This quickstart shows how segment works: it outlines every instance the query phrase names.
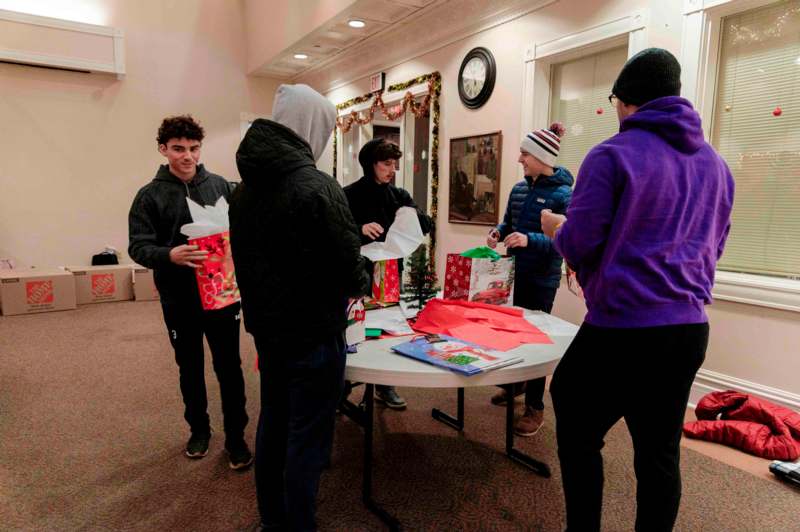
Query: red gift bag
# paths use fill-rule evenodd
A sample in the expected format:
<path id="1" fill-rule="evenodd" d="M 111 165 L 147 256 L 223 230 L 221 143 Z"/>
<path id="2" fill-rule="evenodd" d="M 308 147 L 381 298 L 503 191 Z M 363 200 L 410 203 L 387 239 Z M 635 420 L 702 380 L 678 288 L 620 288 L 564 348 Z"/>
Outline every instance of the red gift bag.
<path id="1" fill-rule="evenodd" d="M 513 301 L 514 267 L 514 258 L 503 258 L 496 260 L 485 258 L 475 258 L 465 257 L 459 254 L 448 254 L 446 266 L 443 298 L 451 300 L 461 300 L 477 302 L 495 305 L 511 305 Z"/>
<path id="2" fill-rule="evenodd" d="M 204 310 L 214 310 L 224 308 L 239 301 L 240 295 L 236 281 L 228 231 L 211 235 L 189 239 L 188 243 L 208 252 L 208 257 L 195 271 L 202 305 Z"/>
<path id="3" fill-rule="evenodd" d="M 375 262 L 373 272 L 372 295 L 373 299 L 379 302 L 386 303 L 395 303 L 399 302 L 400 290 L 399 268 L 397 259 L 393 259 Z"/>

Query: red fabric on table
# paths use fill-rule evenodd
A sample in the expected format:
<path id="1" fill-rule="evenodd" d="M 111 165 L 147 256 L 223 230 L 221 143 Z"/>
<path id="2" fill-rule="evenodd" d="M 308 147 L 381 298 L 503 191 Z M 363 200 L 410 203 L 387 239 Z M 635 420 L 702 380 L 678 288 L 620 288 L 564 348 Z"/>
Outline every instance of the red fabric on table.
<path id="1" fill-rule="evenodd" d="M 457 300 L 432 299 L 421 312 L 412 327 L 416 331 L 429 334 L 444 334 L 493 349 L 507 351 L 520 345 L 530 343 L 551 344 L 552 340 L 539 329 L 528 322 L 524 317 L 524 313 L 521 309 Z"/>

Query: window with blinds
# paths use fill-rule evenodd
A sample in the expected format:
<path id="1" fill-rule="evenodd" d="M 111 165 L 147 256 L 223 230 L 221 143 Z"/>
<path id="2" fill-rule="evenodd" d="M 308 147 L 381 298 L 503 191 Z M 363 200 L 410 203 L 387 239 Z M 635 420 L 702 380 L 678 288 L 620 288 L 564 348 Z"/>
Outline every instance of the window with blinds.
<path id="1" fill-rule="evenodd" d="M 800 88 L 800 0 L 777 3 L 723 19 L 712 130 L 712 143 L 729 164 L 736 183 L 736 193 L 731 232 L 718 269 L 740 272 L 790 277 L 800 277 Z"/>
<path id="2" fill-rule="evenodd" d="M 615 80 L 627 59 L 627 47 L 623 46 L 552 66 L 550 117 L 551 122 L 560 121 L 564 126 L 566 131 L 561 143 L 558 164 L 565 167 L 576 177 L 584 157 L 592 147 L 617 133 L 619 125 L 615 109 L 610 105 L 608 98 Z"/>

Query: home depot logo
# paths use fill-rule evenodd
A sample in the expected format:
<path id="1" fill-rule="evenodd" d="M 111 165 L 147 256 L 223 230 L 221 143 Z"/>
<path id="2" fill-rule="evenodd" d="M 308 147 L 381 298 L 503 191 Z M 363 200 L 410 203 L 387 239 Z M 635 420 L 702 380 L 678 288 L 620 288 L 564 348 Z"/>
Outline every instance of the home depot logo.
<path id="1" fill-rule="evenodd" d="M 92 274 L 91 285 L 92 296 L 96 298 L 107 296 L 113 296 L 115 292 L 115 280 L 113 274 Z"/>
<path id="2" fill-rule="evenodd" d="M 27 303 L 30 305 L 38 305 L 52 303 L 54 302 L 54 297 L 53 284 L 51 280 L 45 280 L 41 281 L 31 281 L 26 283 L 26 289 Z"/>

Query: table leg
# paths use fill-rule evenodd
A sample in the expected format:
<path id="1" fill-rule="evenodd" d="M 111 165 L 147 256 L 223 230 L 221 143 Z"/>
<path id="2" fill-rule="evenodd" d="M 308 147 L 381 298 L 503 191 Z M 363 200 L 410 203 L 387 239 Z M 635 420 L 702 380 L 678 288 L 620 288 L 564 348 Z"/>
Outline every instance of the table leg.
<path id="1" fill-rule="evenodd" d="M 433 408 L 431 413 L 433 418 L 459 431 L 463 431 L 464 425 L 464 388 L 457 388 L 457 418 L 454 418 L 448 414 L 438 409 Z"/>
<path id="2" fill-rule="evenodd" d="M 378 505 L 372 497 L 372 454 L 373 448 L 374 412 L 374 384 L 366 384 L 365 408 L 362 419 L 362 424 L 364 431 L 364 455 L 363 472 L 362 499 L 366 507 L 380 518 L 392 532 L 400 530 L 400 524 L 398 520 Z"/>
<path id="3" fill-rule="evenodd" d="M 506 454 L 512 460 L 532 470 L 537 474 L 548 479 L 551 475 L 548 465 L 531 457 L 524 453 L 514 448 L 514 408 L 515 404 L 513 392 L 513 384 L 503 385 L 508 397 L 506 415 Z"/>

